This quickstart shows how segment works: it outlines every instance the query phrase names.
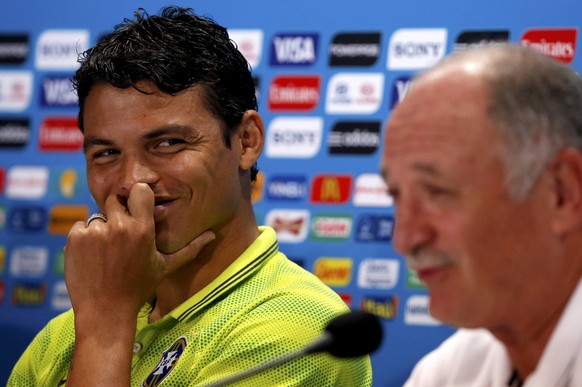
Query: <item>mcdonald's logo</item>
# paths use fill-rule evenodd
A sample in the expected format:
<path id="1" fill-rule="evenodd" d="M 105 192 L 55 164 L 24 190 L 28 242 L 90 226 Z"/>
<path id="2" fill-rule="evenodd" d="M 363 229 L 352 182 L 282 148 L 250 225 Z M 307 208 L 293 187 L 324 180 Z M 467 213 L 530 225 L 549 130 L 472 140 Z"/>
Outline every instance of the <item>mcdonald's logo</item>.
<path id="1" fill-rule="evenodd" d="M 314 178 L 310 198 L 311 202 L 315 203 L 332 204 L 344 204 L 349 200 L 352 181 L 352 175 L 319 175 Z"/>

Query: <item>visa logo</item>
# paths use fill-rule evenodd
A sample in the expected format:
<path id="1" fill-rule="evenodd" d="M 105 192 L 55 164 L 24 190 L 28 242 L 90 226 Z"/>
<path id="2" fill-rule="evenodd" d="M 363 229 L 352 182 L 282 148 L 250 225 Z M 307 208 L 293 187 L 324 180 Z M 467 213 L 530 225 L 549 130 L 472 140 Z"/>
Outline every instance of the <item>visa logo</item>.
<path id="1" fill-rule="evenodd" d="M 315 63 L 318 44 L 318 34 L 312 33 L 314 34 L 287 34 L 277 35 L 273 38 L 271 51 L 270 62 L 271 65 L 311 65 Z"/>
<path id="2" fill-rule="evenodd" d="M 67 77 L 45 77 L 42 82 L 41 99 L 41 105 L 46 106 L 73 107 L 77 105 L 78 101 L 78 98 L 72 87 L 71 79 Z"/>

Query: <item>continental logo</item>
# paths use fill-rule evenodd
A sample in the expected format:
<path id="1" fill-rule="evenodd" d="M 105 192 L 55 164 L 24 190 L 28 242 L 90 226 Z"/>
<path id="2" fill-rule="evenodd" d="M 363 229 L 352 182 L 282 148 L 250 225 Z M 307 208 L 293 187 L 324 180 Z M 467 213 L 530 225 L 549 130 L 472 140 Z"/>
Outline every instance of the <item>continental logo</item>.
<path id="1" fill-rule="evenodd" d="M 61 234 L 66 235 L 75 222 L 87 219 L 89 212 L 89 207 L 85 205 L 56 205 L 51 208 L 48 229 L 49 233 L 54 234 Z"/>
<path id="2" fill-rule="evenodd" d="M 369 33 L 339 33 L 335 35 L 329 48 L 329 64 L 331 67 L 338 66 L 371 66 L 375 64 L 380 54 L 380 40 L 381 34 L 378 32 L 371 32 Z"/>
<path id="3" fill-rule="evenodd" d="M 393 319 L 396 317 L 398 309 L 398 296 L 374 297 L 370 297 L 363 297 L 360 302 L 360 310 L 363 311 L 375 314 L 380 317 L 388 320 Z"/>
<path id="4" fill-rule="evenodd" d="M 28 56 L 30 48 L 28 35 L 24 34 L 0 34 L 0 64 L 21 64 L 25 62 Z"/>
<path id="5" fill-rule="evenodd" d="M 11 300 L 12 305 L 26 306 L 38 306 L 42 305 L 45 301 L 47 296 L 47 284 L 43 282 L 38 283 L 25 283 L 15 284 L 12 289 Z"/>
<path id="6" fill-rule="evenodd" d="M 466 50 L 472 48 L 509 42 L 510 32 L 509 30 L 477 30 L 475 31 L 464 31 L 459 34 L 454 45 L 453 50 L 454 53 L 458 53 Z"/>
<path id="7" fill-rule="evenodd" d="M 353 262 L 351 258 L 341 258 L 323 257 L 318 259 L 317 259 L 314 265 L 314 274 L 323 282 L 329 286 L 338 287 L 342 287 L 346 286 L 351 282 Z"/>
<path id="8" fill-rule="evenodd" d="M 318 175 L 313 180 L 310 198 L 312 203 L 331 204 L 343 204 L 349 201 L 352 179 L 351 175 Z"/>

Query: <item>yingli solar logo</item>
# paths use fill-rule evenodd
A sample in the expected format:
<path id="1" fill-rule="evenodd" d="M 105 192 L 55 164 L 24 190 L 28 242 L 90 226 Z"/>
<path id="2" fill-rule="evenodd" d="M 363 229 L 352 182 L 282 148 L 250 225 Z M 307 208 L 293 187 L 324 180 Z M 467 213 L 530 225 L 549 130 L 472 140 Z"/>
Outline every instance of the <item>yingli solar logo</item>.
<path id="1" fill-rule="evenodd" d="M 320 76 L 281 76 L 273 79 L 269 89 L 268 105 L 270 110 L 287 110 L 306 111 L 314 109 L 317 105 L 320 98 Z"/>
<path id="2" fill-rule="evenodd" d="M 577 36 L 577 28 L 565 28 L 563 29 L 531 29 L 526 31 L 522 36 L 520 40 L 520 44 L 534 49 L 563 63 L 568 64 L 572 62 L 575 56 L 575 52 Z"/>

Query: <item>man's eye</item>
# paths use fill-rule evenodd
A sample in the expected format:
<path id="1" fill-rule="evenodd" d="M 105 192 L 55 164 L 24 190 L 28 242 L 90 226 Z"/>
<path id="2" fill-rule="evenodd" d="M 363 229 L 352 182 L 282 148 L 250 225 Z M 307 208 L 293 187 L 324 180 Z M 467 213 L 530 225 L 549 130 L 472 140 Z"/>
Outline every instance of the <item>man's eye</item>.
<path id="1" fill-rule="evenodd" d="M 430 196 L 434 197 L 438 197 L 446 195 L 447 195 L 451 192 L 449 190 L 442 187 L 436 186 L 428 186 L 427 188 L 426 186 L 426 191 Z"/>
<path id="2" fill-rule="evenodd" d="M 104 149 L 106 150 L 101 150 L 93 153 L 92 158 L 94 159 L 114 155 L 118 153 L 118 151 L 111 149 Z"/>
<path id="3" fill-rule="evenodd" d="M 161 141 L 156 145 L 159 147 L 167 147 L 180 144 L 183 144 L 184 142 L 183 140 L 174 138 L 170 138 L 172 139 L 165 139 Z"/>

